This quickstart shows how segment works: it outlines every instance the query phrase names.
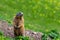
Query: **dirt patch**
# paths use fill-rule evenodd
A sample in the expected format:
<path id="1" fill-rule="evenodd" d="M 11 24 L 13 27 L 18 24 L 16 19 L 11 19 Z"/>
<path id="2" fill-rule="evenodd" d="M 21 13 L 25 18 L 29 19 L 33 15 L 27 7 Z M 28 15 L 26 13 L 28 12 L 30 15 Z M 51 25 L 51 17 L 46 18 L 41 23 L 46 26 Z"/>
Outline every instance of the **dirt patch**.
<path id="1" fill-rule="evenodd" d="M 9 26 L 7 22 L 5 21 L 1 21 L 0 19 L 0 29 L 4 34 L 5 36 L 14 37 L 14 32 L 13 29 L 14 31 L 13 26 Z M 42 33 L 40 32 L 35 32 L 30 30 L 26 30 L 25 33 L 25 35 L 29 37 L 30 39 L 30 40 L 34 39 L 32 40 L 41 40 L 42 36 Z"/>

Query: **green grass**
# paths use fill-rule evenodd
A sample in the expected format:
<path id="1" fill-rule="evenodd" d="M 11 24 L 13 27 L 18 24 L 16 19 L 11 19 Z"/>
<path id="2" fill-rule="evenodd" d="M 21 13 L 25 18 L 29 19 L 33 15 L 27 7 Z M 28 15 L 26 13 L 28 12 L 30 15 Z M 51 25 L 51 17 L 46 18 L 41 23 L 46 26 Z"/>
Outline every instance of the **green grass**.
<path id="1" fill-rule="evenodd" d="M 36 31 L 41 32 L 47 32 L 51 30 L 55 30 L 56 29 L 59 33 L 60 31 L 60 0 L 0 0 L 0 19 L 8 21 L 8 23 L 12 24 L 13 19 L 16 14 L 20 11 L 22 11 L 24 14 L 25 28 L 27 29 Z"/>

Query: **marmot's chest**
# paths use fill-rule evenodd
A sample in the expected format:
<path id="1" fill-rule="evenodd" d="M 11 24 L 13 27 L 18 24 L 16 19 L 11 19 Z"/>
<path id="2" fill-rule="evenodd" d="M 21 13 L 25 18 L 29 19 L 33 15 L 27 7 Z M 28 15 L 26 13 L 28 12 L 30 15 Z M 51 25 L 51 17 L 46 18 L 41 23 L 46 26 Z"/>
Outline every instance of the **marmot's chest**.
<path id="1" fill-rule="evenodd" d="M 16 22 L 15 20 L 15 25 L 19 25 L 23 23 L 23 21 L 21 20 L 19 21 L 18 19 Z"/>

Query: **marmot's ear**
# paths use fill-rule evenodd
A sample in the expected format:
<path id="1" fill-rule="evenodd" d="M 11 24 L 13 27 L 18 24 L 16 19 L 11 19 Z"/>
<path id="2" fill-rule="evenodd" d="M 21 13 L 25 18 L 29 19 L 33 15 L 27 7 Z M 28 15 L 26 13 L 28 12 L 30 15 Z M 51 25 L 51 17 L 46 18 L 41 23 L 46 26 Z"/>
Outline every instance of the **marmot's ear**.
<path id="1" fill-rule="evenodd" d="M 23 12 L 19 12 L 16 16 L 21 16 L 19 17 L 23 16 Z"/>

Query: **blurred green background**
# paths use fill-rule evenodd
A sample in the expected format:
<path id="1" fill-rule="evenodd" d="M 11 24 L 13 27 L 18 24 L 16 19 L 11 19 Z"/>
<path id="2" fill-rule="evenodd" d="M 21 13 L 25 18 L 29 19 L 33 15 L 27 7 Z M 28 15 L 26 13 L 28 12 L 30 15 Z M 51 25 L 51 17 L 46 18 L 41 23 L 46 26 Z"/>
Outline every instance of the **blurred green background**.
<path id="1" fill-rule="evenodd" d="M 57 31 L 60 32 L 60 0 L 0 0 L 0 18 L 1 20 L 5 20 L 8 21 L 9 24 L 12 24 L 13 19 L 16 14 L 20 11 L 22 11 L 24 13 L 24 17 L 25 25 L 26 30 L 32 30 L 40 32 L 47 32 L 53 29 L 55 30 L 59 30 Z"/>

